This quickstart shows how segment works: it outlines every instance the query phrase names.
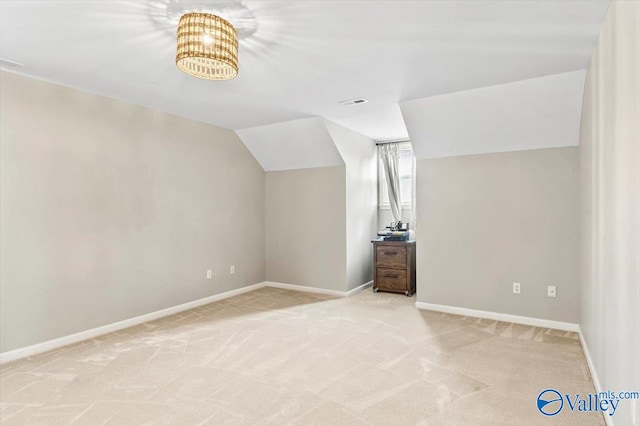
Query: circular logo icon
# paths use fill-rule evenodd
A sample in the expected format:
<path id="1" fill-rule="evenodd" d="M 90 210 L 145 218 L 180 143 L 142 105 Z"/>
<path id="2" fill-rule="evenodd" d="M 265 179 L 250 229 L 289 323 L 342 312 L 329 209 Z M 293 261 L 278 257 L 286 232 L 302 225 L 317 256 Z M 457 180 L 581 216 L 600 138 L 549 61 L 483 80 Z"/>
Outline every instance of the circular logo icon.
<path id="1" fill-rule="evenodd" d="M 547 416 L 553 416 L 557 414 L 562 410 L 563 406 L 563 402 L 562 395 L 557 391 L 553 389 L 546 389 L 539 394 L 537 398 L 537 407 L 539 411 L 543 414 Z"/>

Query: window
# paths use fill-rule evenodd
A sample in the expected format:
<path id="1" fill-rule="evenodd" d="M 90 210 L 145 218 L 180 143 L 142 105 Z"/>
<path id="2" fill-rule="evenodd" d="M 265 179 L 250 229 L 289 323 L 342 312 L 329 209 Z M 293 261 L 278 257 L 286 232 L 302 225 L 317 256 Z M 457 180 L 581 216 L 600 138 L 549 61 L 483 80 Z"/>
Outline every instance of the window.
<path id="1" fill-rule="evenodd" d="M 413 156 L 410 142 L 404 142 L 399 144 L 399 167 L 400 185 L 401 199 L 403 208 L 411 208 L 411 199 Z M 378 167 L 378 181 L 379 195 L 378 193 L 379 206 L 385 208 L 389 208 L 389 201 L 387 187 L 386 177 L 384 173 L 384 169 L 381 164 L 379 158 Z"/>

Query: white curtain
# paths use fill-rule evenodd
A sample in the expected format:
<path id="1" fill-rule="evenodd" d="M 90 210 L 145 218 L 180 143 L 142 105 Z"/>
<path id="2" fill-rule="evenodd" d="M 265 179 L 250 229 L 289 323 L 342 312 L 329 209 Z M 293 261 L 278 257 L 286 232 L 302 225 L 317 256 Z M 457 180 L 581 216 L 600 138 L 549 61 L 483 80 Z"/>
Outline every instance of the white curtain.
<path id="1" fill-rule="evenodd" d="M 411 193 L 411 206 L 409 224 L 410 228 L 414 233 L 412 236 L 412 239 L 415 239 L 415 233 L 417 227 L 417 222 L 416 206 L 417 202 L 416 187 L 416 160 L 415 155 L 412 154 L 412 170 Z"/>
<path id="2" fill-rule="evenodd" d="M 400 190 L 400 182 L 398 170 L 399 168 L 399 146 L 395 143 L 384 144 L 379 145 L 379 152 L 381 161 L 386 179 L 388 195 L 391 211 L 395 221 L 397 222 L 402 220 L 402 206 Z"/>

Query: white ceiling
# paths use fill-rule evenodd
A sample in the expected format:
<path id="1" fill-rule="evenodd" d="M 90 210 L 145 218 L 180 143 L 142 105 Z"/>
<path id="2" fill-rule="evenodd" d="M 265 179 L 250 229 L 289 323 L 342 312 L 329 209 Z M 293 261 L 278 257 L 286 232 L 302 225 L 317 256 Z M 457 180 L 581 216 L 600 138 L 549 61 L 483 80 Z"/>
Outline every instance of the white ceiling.
<path id="1" fill-rule="evenodd" d="M 402 138 L 407 136 L 398 102 L 586 68 L 609 1 L 327 1 L 196 1 L 192 0 L 106 1 L 0 1 L 0 6 L 0 58 L 25 64 L 14 71 L 227 128 L 240 129 L 313 116 L 324 117 L 376 139 Z M 205 10 L 227 17 L 240 32 L 240 74 L 234 81 L 202 81 L 184 74 L 175 68 L 175 26 L 180 13 L 189 10 Z M 366 97 L 370 103 L 354 106 L 341 106 L 338 101 L 357 97 Z"/>
<path id="2" fill-rule="evenodd" d="M 474 154 L 569 146 L 578 145 L 585 71 L 575 71 L 483 88 L 431 97 L 404 102 L 400 105 L 416 158 L 435 158 Z"/>

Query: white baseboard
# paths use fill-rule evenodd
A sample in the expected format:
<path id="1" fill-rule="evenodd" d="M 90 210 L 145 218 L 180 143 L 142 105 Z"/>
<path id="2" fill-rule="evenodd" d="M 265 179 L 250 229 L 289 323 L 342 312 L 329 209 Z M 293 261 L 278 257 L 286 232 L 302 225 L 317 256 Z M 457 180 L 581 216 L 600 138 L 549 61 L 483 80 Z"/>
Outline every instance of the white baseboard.
<path id="1" fill-rule="evenodd" d="M 373 280 L 370 281 L 359 286 L 353 289 L 346 292 L 345 295 L 347 297 L 354 295 L 368 288 L 373 286 Z"/>
<path id="2" fill-rule="evenodd" d="M 444 305 L 421 302 L 415 302 L 416 308 L 465 316 L 481 318 L 527 325 L 575 332 L 579 332 L 579 324 L 521 316 L 494 312 Z"/>
<path id="3" fill-rule="evenodd" d="M 364 289 L 372 285 L 374 281 L 370 281 L 355 288 L 349 291 L 343 291 L 326 289 L 307 286 L 284 283 L 265 281 L 263 286 L 284 289 L 303 292 L 326 295 L 337 297 L 348 297 L 358 293 Z"/>
<path id="4" fill-rule="evenodd" d="M 596 392 L 599 393 L 603 391 L 596 370 L 589 352 L 587 344 L 581 329 L 579 329 L 578 332 L 584 355 L 586 359 L 591 376 Z M 603 412 L 602 413 L 603 417 L 607 426 L 614 426 L 614 423 L 612 417 L 607 415 Z"/>
<path id="5" fill-rule="evenodd" d="M 266 281 L 265 280 L 264 285 L 268 287 L 283 289 L 304 292 L 317 294 L 328 295 L 338 297 L 344 297 L 345 292 L 337 290 L 326 289 L 307 286 L 276 282 Z"/>
<path id="6" fill-rule="evenodd" d="M 349 291 L 331 290 L 298 285 L 270 282 L 265 281 L 190 302 L 160 310 L 132 318 L 54 339 L 22 348 L 0 353 L 0 365 L 13 361 L 57 349 L 72 344 L 154 320 L 221 300 L 265 287 L 272 287 L 298 291 L 342 297 L 351 296 L 372 285 L 373 280 Z"/>
<path id="7" fill-rule="evenodd" d="M 86 340 L 102 335 L 127 328 L 187 310 L 258 289 L 264 287 L 264 282 L 251 285 L 179 305 L 160 310 L 132 318 L 65 336 L 26 347 L 0 353 L 0 365 L 12 361 L 32 356 Z"/>
<path id="8" fill-rule="evenodd" d="M 458 307 L 420 302 L 415 303 L 416 308 L 465 316 L 481 318 L 527 325 L 576 332 L 578 333 L 583 351 L 585 356 L 592 379 L 596 392 L 598 393 L 603 391 L 594 365 L 589 352 L 588 347 L 581 330 L 578 324 L 513 315 Z M 607 426 L 615 426 L 612 417 L 602 414 Z"/>

